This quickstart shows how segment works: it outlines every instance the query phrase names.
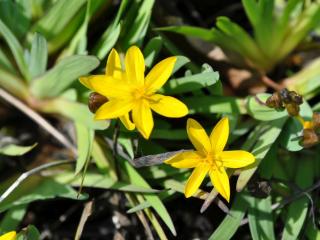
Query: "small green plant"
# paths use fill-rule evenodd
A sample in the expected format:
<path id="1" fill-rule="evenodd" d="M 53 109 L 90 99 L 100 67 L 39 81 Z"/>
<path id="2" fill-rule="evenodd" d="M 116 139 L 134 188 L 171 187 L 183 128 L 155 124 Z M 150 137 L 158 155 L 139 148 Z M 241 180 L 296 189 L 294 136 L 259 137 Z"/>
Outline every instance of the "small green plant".
<path id="1" fill-rule="evenodd" d="M 275 0 L 242 0 L 243 7 L 252 27 L 252 36 L 238 24 L 225 17 L 218 17 L 216 27 L 209 29 L 187 26 L 172 26 L 159 28 L 159 30 L 176 32 L 188 36 L 196 37 L 215 44 L 221 47 L 225 52 L 232 59 L 242 67 L 244 62 L 248 67 L 256 69 L 265 73 L 273 69 L 276 65 L 290 54 L 300 43 L 306 39 L 307 35 L 319 25 L 320 17 L 320 8 L 319 1 L 314 1 L 290 0 L 282 6 L 282 9 L 275 9 Z"/>

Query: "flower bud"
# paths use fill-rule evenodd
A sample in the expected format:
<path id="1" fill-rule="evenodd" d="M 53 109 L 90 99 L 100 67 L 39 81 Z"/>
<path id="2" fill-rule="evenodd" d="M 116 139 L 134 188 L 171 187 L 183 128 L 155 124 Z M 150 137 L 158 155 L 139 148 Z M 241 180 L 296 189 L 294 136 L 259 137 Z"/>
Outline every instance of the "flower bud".
<path id="1" fill-rule="evenodd" d="M 100 93 L 92 92 L 89 96 L 88 106 L 90 111 L 93 113 L 95 113 L 98 109 L 101 106 L 109 100 L 104 96 L 99 94 Z"/>

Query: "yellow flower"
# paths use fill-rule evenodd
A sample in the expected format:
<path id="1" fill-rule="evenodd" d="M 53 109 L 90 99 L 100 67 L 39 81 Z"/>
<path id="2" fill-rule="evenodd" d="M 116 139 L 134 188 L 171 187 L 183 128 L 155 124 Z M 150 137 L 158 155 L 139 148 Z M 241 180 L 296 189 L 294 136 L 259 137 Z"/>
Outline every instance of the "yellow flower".
<path id="1" fill-rule="evenodd" d="M 190 140 L 196 149 L 196 151 L 187 151 L 179 153 L 164 162 L 176 168 L 195 168 L 188 180 L 185 189 L 185 195 L 187 198 L 193 195 L 197 191 L 208 172 L 211 180 L 211 181 L 216 190 L 229 202 L 230 198 L 230 189 L 229 178 L 224 168 L 240 168 L 252 164 L 255 160 L 254 156 L 249 152 L 240 150 L 227 151 L 223 151 L 228 139 L 229 131 L 229 123 L 228 118 L 224 117 L 217 124 L 212 131 L 209 138 L 202 126 L 196 121 L 192 119 L 188 119 L 187 124 L 187 133 Z"/>
<path id="2" fill-rule="evenodd" d="M 125 71 L 122 69 L 118 53 L 113 49 L 109 56 L 105 75 L 95 75 L 79 79 L 83 84 L 94 91 L 108 98 L 110 100 L 101 106 L 95 114 L 95 119 L 99 120 L 106 119 L 120 118 L 128 130 L 132 130 L 132 125 L 135 125 L 144 138 L 148 139 L 151 133 L 154 124 L 151 109 L 157 113 L 166 117 L 176 118 L 184 116 L 188 114 L 188 109 L 185 104 L 173 97 L 161 95 L 156 93 L 166 82 L 169 78 L 171 74 L 176 61 L 176 57 L 170 57 L 163 60 L 151 69 L 147 76 L 144 76 L 145 68 L 144 58 L 139 48 L 135 46 L 131 46 L 128 50 L 125 57 Z M 130 121 L 130 112 L 133 123 Z"/>
<path id="3" fill-rule="evenodd" d="M 0 240 L 16 240 L 16 232 L 14 231 L 10 231 L 12 232 L 9 232 L 5 234 L 0 236 Z"/>
<path id="4" fill-rule="evenodd" d="M 124 74 L 123 70 L 122 70 L 119 56 L 116 50 L 112 49 L 108 57 L 106 66 L 105 75 L 94 75 L 87 77 L 82 77 L 79 79 L 82 84 L 88 88 L 93 91 L 99 92 L 100 94 L 100 91 L 96 91 L 96 90 L 90 82 L 94 80 L 96 82 L 95 85 L 99 83 L 97 82 L 103 82 L 101 83 L 102 85 L 104 81 L 106 81 L 110 78 L 119 79 L 120 82 Z M 119 117 L 121 121 L 128 130 L 132 130 L 135 129 L 135 125 L 132 122 L 129 117 L 129 112 L 124 114 L 124 115 Z"/>

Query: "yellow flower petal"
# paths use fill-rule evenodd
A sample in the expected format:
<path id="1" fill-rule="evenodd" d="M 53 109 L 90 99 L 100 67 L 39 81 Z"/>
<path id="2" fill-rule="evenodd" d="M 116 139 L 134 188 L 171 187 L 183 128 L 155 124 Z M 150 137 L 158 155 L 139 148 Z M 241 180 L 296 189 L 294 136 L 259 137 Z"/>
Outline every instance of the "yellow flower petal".
<path id="1" fill-rule="evenodd" d="M 177 154 L 165 161 L 166 164 L 170 164 L 172 167 L 179 168 L 195 168 L 200 163 L 202 158 L 197 152 L 193 151 L 186 151 Z"/>
<path id="2" fill-rule="evenodd" d="M 15 231 L 11 231 L 7 233 L 1 236 L 0 235 L 0 240 L 15 240 L 16 238 L 16 233 Z"/>
<path id="3" fill-rule="evenodd" d="M 131 110 L 133 106 L 133 102 L 132 101 L 124 100 L 120 100 L 116 99 L 118 100 L 111 100 L 104 104 L 96 111 L 95 116 L 95 120 L 111 119 L 116 118 L 122 116 Z"/>
<path id="4" fill-rule="evenodd" d="M 190 140 L 195 148 L 200 152 L 205 155 L 211 151 L 211 146 L 209 138 L 203 128 L 196 120 L 189 118 L 187 121 L 187 133 Z"/>
<path id="5" fill-rule="evenodd" d="M 135 85 L 138 86 L 143 86 L 144 84 L 144 78 L 145 66 L 144 59 L 143 55 L 138 47 L 134 46 L 133 46 L 128 49 L 128 50 L 125 57 L 125 64 L 127 79 Z"/>
<path id="6" fill-rule="evenodd" d="M 227 174 L 224 168 L 221 168 L 217 169 L 211 168 L 209 172 L 210 178 L 213 185 L 217 192 L 219 192 L 223 198 L 225 198 L 229 203 L 230 197 L 230 188 L 229 179 Z"/>
<path id="7" fill-rule="evenodd" d="M 88 81 L 90 85 L 92 90 L 99 93 L 100 94 L 109 98 L 124 98 L 128 99 L 131 98 L 132 94 L 132 89 L 130 86 L 120 79 L 115 79 L 109 76 L 101 75 L 94 75 L 90 77 L 89 77 Z"/>
<path id="8" fill-rule="evenodd" d="M 101 81 L 101 82 L 105 81 L 105 75 L 90 75 L 92 76 L 80 77 L 79 79 L 80 83 L 89 89 L 94 91 L 92 85 L 91 86 L 91 81 L 94 77 L 96 80 L 94 81 Z"/>
<path id="9" fill-rule="evenodd" d="M 163 60 L 154 66 L 150 71 L 146 77 L 145 84 L 147 93 L 152 93 L 156 91 L 162 87 L 166 82 L 169 78 L 171 74 L 175 64 L 177 58 L 175 57 L 170 57 Z"/>
<path id="10" fill-rule="evenodd" d="M 187 183 L 185 187 L 185 194 L 186 198 L 190 197 L 197 191 L 209 170 L 209 166 L 206 164 L 199 164 L 193 171 L 187 182 Z"/>
<path id="11" fill-rule="evenodd" d="M 229 168 L 241 168 L 247 166 L 251 164 L 255 161 L 255 157 L 250 153 L 246 151 L 240 150 L 234 150 L 232 151 L 223 151 L 220 155 L 221 161 L 223 162 L 223 166 Z"/>
<path id="12" fill-rule="evenodd" d="M 130 130 L 130 131 L 135 129 L 135 124 L 131 121 L 129 116 L 129 112 L 124 115 L 120 117 L 120 119 L 124 126 L 129 130 Z"/>
<path id="13" fill-rule="evenodd" d="M 227 117 L 224 117 L 218 122 L 214 128 L 211 133 L 210 138 L 212 149 L 213 152 L 217 153 L 223 151 L 224 148 L 227 142 L 229 134 L 229 121 Z"/>
<path id="14" fill-rule="evenodd" d="M 108 76 L 112 76 L 114 78 L 120 79 L 122 76 L 122 69 L 121 65 L 120 58 L 116 50 L 114 49 L 112 49 L 108 57 L 107 61 L 106 70 L 105 74 Z"/>
<path id="15" fill-rule="evenodd" d="M 145 100 L 141 100 L 140 102 L 135 105 L 132 111 L 132 115 L 133 121 L 135 124 L 140 133 L 142 134 L 145 139 L 148 139 L 152 131 L 154 124 L 151 110 L 149 105 L 147 101 Z"/>
<path id="16" fill-rule="evenodd" d="M 175 118 L 182 117 L 188 114 L 188 109 L 186 105 L 177 99 L 173 97 L 160 95 L 161 94 L 155 94 L 150 97 L 151 99 L 149 102 L 151 109 L 153 110 L 162 116 Z"/>

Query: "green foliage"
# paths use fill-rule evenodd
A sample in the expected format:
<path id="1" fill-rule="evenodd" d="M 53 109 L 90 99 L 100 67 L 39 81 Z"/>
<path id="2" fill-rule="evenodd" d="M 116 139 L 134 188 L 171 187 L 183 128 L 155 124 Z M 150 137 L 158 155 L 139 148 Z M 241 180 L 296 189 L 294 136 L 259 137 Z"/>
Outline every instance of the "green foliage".
<path id="1" fill-rule="evenodd" d="M 186 169 L 175 169 L 163 163 L 164 159 L 151 156 L 151 162 L 143 168 L 136 168 L 140 156 L 163 154 L 173 151 L 192 149 L 186 130 L 186 119 L 191 117 L 203 123 L 207 132 L 211 131 L 213 125 L 224 115 L 230 119 L 230 135 L 228 141 L 228 150 L 241 149 L 252 153 L 256 160 L 252 165 L 234 171 L 228 170 L 229 177 L 236 181 L 236 187 L 231 183 L 231 200 L 228 204 L 220 200 L 218 193 L 207 180 L 196 193 L 193 201 L 204 202 L 201 212 L 215 203 L 226 213 L 224 219 L 216 225 L 209 239 L 224 239 L 239 238 L 237 231 L 243 224 L 249 224 L 251 239 L 319 239 L 319 231 L 309 220 L 309 213 L 319 206 L 319 201 L 313 192 L 320 176 L 319 147 L 305 149 L 303 144 L 304 130 L 303 121 L 312 121 L 314 111 L 319 111 L 320 75 L 319 57 L 312 58 L 308 65 L 299 65 L 298 72 L 284 61 L 289 55 L 319 44 L 312 41 L 312 36 L 317 34 L 320 17 L 320 1 L 305 1 L 243 0 L 242 5 L 252 28 L 245 27 L 223 16 L 217 16 L 216 27 L 209 29 L 193 26 L 178 26 L 158 27 L 152 11 L 157 11 L 154 0 L 123 0 L 118 3 L 101 0 L 85 0 L 17 1 L 1 0 L 0 5 L 0 59 L 1 137 L 9 135 L 15 140 L 8 144 L 0 142 L 1 169 L 3 173 L 0 191 L 0 212 L 4 214 L 0 222 L 0 234 L 16 229 L 19 239 L 39 239 L 41 229 L 33 226 L 21 226 L 32 202 L 48 201 L 54 205 L 56 198 L 66 198 L 74 202 L 89 199 L 106 200 L 102 190 L 125 196 L 126 206 L 119 205 L 117 211 L 125 210 L 129 214 L 136 214 L 147 232 L 156 233 L 160 239 L 167 239 L 179 235 L 180 226 L 176 226 L 176 212 L 167 206 L 183 195 L 190 171 Z M 123 64 L 126 50 L 133 45 L 139 46 L 144 54 L 147 74 L 156 63 L 168 56 L 176 55 L 177 59 L 170 78 L 159 92 L 165 95 L 176 97 L 188 106 L 189 112 L 187 118 L 173 119 L 160 117 L 155 114 L 153 131 L 149 140 L 142 139 L 137 131 L 129 131 L 113 120 L 96 121 L 87 106 L 90 92 L 79 83 L 78 77 L 105 73 L 105 61 L 112 48 L 117 49 Z M 269 89 L 265 92 L 254 95 L 237 95 L 228 81 L 228 66 L 215 66 L 215 62 L 203 63 L 204 55 L 198 58 L 165 35 L 167 30 L 190 37 L 196 37 L 219 46 L 236 65 L 248 68 L 263 75 L 267 72 L 272 76 L 277 76 L 279 70 L 272 71 L 278 63 L 284 68 L 278 85 L 301 94 L 303 98 L 298 117 L 289 116 L 287 110 L 267 107 L 266 101 L 275 91 Z M 272 192 L 263 198 L 253 195 L 250 187 L 262 179 L 272 186 Z M 259 86 L 261 82 L 252 75 L 254 83 Z M 7 93 L 11 98 L 6 98 L 1 92 Z M 61 156 L 69 160 L 57 161 Z M 34 122 L 25 121 L 29 116 Z M 99 208 L 95 208 L 95 214 L 99 214 Z M 18 114 L 18 110 L 27 116 Z"/>
<path id="2" fill-rule="evenodd" d="M 274 0 L 243 0 L 242 3 L 253 30 L 253 36 L 251 36 L 239 25 L 226 17 L 217 17 L 216 27 L 209 30 L 197 27 L 185 26 L 172 26 L 159 28 L 158 30 L 175 32 L 187 36 L 196 37 L 213 43 L 219 46 L 229 54 L 232 59 L 238 58 L 237 63 L 241 65 L 245 64 L 261 71 L 269 71 L 295 49 L 300 42 L 304 40 L 308 33 L 318 26 L 320 15 L 320 8 L 319 3 L 315 2 L 310 3 L 303 7 L 303 1 L 297 0 L 289 0 L 279 15 L 276 9 Z"/>

